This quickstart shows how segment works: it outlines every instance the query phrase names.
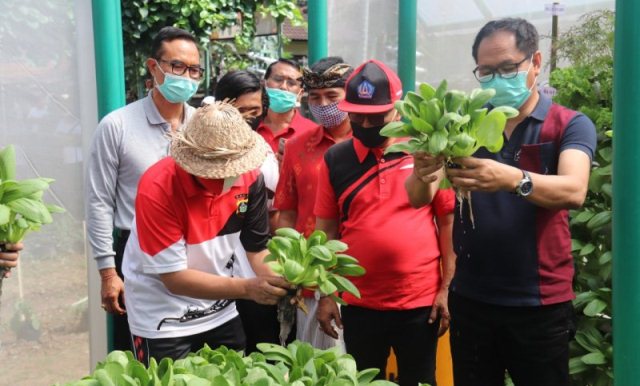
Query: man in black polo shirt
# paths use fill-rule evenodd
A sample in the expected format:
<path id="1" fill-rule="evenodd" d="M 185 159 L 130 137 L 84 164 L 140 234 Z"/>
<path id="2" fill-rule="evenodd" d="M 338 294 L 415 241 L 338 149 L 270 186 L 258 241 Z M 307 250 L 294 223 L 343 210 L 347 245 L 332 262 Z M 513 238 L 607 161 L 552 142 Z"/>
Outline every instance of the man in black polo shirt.
<path id="1" fill-rule="evenodd" d="M 471 192 L 471 199 L 461 205 L 472 205 L 476 225 L 470 220 L 467 208 L 455 209 L 454 244 L 457 256 L 456 272 L 450 287 L 451 342 L 456 386 L 503 385 L 506 369 L 516 385 L 557 386 L 569 384 L 568 363 L 568 344 L 575 330 L 574 322 L 572 280 L 574 272 L 567 210 L 582 206 L 587 192 L 590 167 L 596 144 L 594 124 L 584 115 L 555 104 L 536 90 L 536 80 L 541 70 L 542 61 L 536 28 L 524 19 L 503 19 L 487 23 L 476 36 L 472 52 L 477 65 L 474 73 L 482 88 L 495 88 L 496 94 L 490 105 L 508 105 L 520 110 L 520 114 L 506 123 L 503 149 L 495 155 L 482 148 L 471 157 L 453 160 L 462 168 L 446 169 L 450 180 L 458 189 Z M 430 192 L 424 185 L 436 179 L 443 165 L 442 157 L 416 156 L 416 173 L 407 180 L 407 188 L 411 202 L 417 206 L 430 202 Z"/>

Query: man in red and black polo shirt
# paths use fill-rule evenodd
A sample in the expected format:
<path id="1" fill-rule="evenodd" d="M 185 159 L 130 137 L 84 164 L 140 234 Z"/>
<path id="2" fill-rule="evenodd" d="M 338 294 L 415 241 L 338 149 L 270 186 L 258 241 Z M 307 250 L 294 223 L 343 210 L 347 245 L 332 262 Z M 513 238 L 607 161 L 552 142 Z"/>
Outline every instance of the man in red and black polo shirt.
<path id="1" fill-rule="evenodd" d="M 277 189 L 274 204 L 279 211 L 278 227 L 287 227 L 294 228 L 308 237 L 315 228 L 315 216 L 313 212 L 316 197 L 318 173 L 323 162 L 323 157 L 328 148 L 351 137 L 351 128 L 347 113 L 338 109 L 337 105 L 345 96 L 344 85 L 353 68 L 338 57 L 326 57 L 317 62 L 309 69 L 303 69 L 303 84 L 308 93 L 309 108 L 314 116 L 321 123 L 315 129 L 303 133 L 287 141 Z M 310 343 L 322 349 L 334 346 L 337 341 L 320 331 L 316 317 L 317 302 L 312 291 L 303 291 L 308 314 L 298 309 L 296 323 L 297 332 L 296 338 Z"/>
<path id="2" fill-rule="evenodd" d="M 401 98 L 402 90 L 401 82 L 395 73 L 379 61 L 370 60 L 358 67 L 347 81 L 345 99 L 338 104 L 339 109 L 348 112 L 354 138 L 335 145 L 326 152 L 319 175 L 315 211 L 317 228 L 323 230 L 332 238 L 338 238 L 349 245 L 348 253 L 358 259 L 367 272 L 364 276 L 351 279 L 361 292 L 361 299 L 345 294 L 344 299 L 349 305 L 340 310 L 330 297 L 321 298 L 317 316 L 324 332 L 334 337 L 338 336 L 331 322 L 343 328 L 346 349 L 363 368 L 378 367 L 383 377 L 390 348 L 396 352 L 400 384 L 415 386 L 418 382 L 434 384 L 435 357 L 440 315 L 447 317 L 446 288 L 453 270 L 441 274 L 441 257 L 446 268 L 452 259 L 451 233 L 454 196 L 451 190 L 438 191 L 431 205 L 418 209 L 412 208 L 404 189 L 405 180 L 413 171 L 413 157 L 403 153 L 383 153 L 392 141 L 378 133 L 386 124 L 400 118 L 394 108 L 394 102 Z"/>
<path id="3" fill-rule="evenodd" d="M 456 214 L 454 232 L 457 260 L 455 276 L 450 286 L 451 338 L 455 384 L 463 386 L 482 385 L 503 385 L 505 370 L 509 373 L 516 386 L 569 386 L 569 343 L 575 330 L 574 321 L 572 281 L 574 272 L 567 209 L 581 207 L 587 192 L 591 160 L 595 151 L 596 135 L 593 123 L 584 115 L 555 104 L 536 90 L 536 80 L 542 68 L 542 58 L 538 46 L 538 34 L 534 26 L 525 20 L 511 18 L 488 22 L 476 36 L 472 52 L 477 65 L 474 72 L 482 88 L 495 88 L 496 94 L 488 107 L 506 105 L 519 109 L 520 114 L 506 122 L 503 149 L 494 154 L 482 148 L 471 157 L 453 160 L 463 168 L 447 170 L 448 176 L 454 185 L 471 193 L 471 198 Z M 442 159 L 424 156 L 415 158 L 418 175 L 407 182 L 407 187 L 414 205 L 430 201 L 429 195 L 418 193 L 423 182 L 432 179 L 431 171 L 442 168 Z M 471 203 L 474 221 L 467 215 Z"/>
<path id="4" fill-rule="evenodd" d="M 141 178 L 136 199 L 134 224 L 125 252 L 123 267 L 128 316 L 137 359 L 148 364 L 149 358 L 181 358 L 207 344 L 216 347 L 223 344 L 238 351 L 244 349 L 245 341 L 242 325 L 234 304 L 234 299 L 250 299 L 263 304 L 275 304 L 280 297 L 286 294 L 287 283 L 282 278 L 274 276 L 263 260 L 268 253 L 265 248 L 269 235 L 265 184 L 258 169 L 267 155 L 267 145 L 258 134 L 251 130 L 235 107 L 225 103 L 214 103 L 198 110 L 185 128 L 175 134 L 170 147 L 170 156 L 152 166 Z M 234 272 L 235 250 L 244 247 L 257 278 L 237 278 Z"/>

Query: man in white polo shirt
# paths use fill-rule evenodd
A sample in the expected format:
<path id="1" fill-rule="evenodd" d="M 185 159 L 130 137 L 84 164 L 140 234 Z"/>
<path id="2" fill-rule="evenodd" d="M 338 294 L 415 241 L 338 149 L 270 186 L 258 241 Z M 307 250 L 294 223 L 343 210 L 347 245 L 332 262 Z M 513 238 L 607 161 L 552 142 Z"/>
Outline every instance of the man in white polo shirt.
<path id="1" fill-rule="evenodd" d="M 174 134 L 170 148 L 170 156 L 150 167 L 140 180 L 131 235 L 125 250 L 123 266 L 128 316 L 137 359 L 148 364 L 149 358 L 181 358 L 207 344 L 212 347 L 223 345 L 236 350 L 244 349 L 245 339 L 241 323 L 233 299 L 250 299 L 263 304 L 275 304 L 289 287 L 284 279 L 275 276 L 263 261 L 267 253 L 266 246 L 269 236 L 266 189 L 259 167 L 266 157 L 268 145 L 258 134 L 251 130 L 238 111 L 228 103 L 215 103 L 198 109 L 184 129 Z M 253 278 L 234 278 L 235 251 L 242 244 L 257 276 Z"/>

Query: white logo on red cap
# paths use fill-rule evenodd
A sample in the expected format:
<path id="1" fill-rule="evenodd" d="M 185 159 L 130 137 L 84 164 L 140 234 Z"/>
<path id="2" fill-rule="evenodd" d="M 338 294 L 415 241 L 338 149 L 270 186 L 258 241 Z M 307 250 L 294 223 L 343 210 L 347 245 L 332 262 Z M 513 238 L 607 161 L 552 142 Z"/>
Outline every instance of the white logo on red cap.
<path id="1" fill-rule="evenodd" d="M 375 86 L 366 80 L 365 80 L 360 83 L 360 84 L 357 89 L 358 94 L 358 98 L 363 99 L 372 99 L 375 91 Z"/>

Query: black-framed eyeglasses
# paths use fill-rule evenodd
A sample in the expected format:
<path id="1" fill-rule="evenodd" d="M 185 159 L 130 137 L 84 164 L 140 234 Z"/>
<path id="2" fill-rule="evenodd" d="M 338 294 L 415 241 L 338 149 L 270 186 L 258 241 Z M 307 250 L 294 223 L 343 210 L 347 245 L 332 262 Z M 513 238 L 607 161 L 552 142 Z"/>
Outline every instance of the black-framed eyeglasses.
<path id="1" fill-rule="evenodd" d="M 188 69 L 189 73 L 189 76 L 194 79 L 200 79 L 204 73 L 204 68 L 199 66 L 200 65 L 195 65 L 189 66 L 181 61 L 175 60 L 168 61 L 161 58 L 157 61 L 166 63 L 170 65 L 172 74 L 182 76 Z"/>
<path id="2" fill-rule="evenodd" d="M 489 82 L 495 78 L 496 74 L 500 77 L 506 79 L 511 79 L 516 77 L 518 73 L 518 69 L 522 63 L 528 60 L 532 59 L 532 56 L 527 56 L 522 60 L 516 63 L 507 63 L 495 68 L 483 66 L 478 66 L 472 71 L 476 79 L 481 83 L 485 83 Z"/>
<path id="3" fill-rule="evenodd" d="M 289 88 L 300 87 L 302 84 L 302 77 L 295 79 L 290 78 L 279 75 L 273 75 L 268 78 L 269 81 L 278 86 L 282 85 L 284 82 Z"/>

